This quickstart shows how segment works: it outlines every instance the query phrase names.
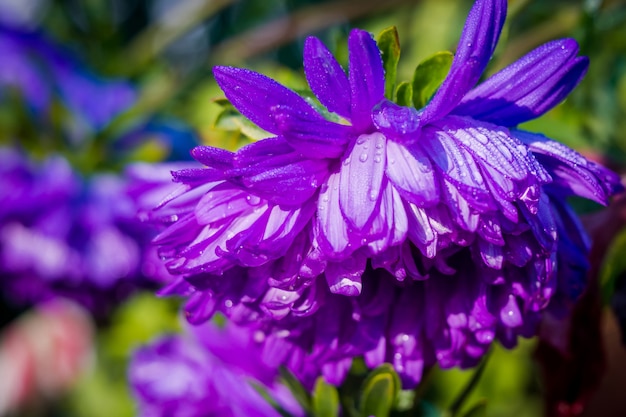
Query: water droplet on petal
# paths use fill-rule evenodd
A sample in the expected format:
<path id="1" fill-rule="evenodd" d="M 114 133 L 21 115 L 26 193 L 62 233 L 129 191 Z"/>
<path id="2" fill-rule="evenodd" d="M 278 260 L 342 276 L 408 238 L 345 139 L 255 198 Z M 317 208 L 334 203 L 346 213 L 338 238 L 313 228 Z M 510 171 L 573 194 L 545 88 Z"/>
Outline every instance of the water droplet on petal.
<path id="1" fill-rule="evenodd" d="M 359 157 L 359 161 L 364 162 L 366 162 L 368 158 L 368 154 L 366 153 L 362 153 Z"/>

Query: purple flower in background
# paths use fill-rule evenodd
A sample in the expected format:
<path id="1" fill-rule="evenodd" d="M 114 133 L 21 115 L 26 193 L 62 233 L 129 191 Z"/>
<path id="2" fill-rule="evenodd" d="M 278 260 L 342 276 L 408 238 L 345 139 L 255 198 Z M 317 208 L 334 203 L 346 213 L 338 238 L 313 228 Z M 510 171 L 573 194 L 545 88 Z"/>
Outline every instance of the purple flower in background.
<path id="1" fill-rule="evenodd" d="M 193 334 L 166 337 L 138 350 L 133 357 L 129 369 L 129 380 L 139 404 L 139 416 L 152 417 L 228 417 L 265 416 L 280 417 L 280 413 L 269 404 L 252 384 L 260 384 L 281 407 L 295 416 L 303 415 L 302 410 L 285 387 L 277 383 L 277 369 L 258 361 L 261 342 L 255 342 L 253 331 L 228 325 L 222 330 L 211 324 L 191 329 Z"/>
<path id="2" fill-rule="evenodd" d="M 401 107 L 385 99 L 382 56 L 370 34 L 356 29 L 350 33 L 348 75 L 317 38 L 306 39 L 304 54 L 305 75 L 316 98 L 332 115 L 325 117 L 300 96 L 263 75 L 244 69 L 215 67 L 215 79 L 239 112 L 273 135 L 234 152 L 199 146 L 191 154 L 207 168 L 184 169 L 172 175 L 184 187 L 161 205 L 153 216 L 171 224 L 156 240 L 171 272 L 180 276 L 161 292 L 188 296 L 187 313 L 192 322 L 202 322 L 219 309 L 239 322 L 265 321 L 269 333 L 282 335 L 293 347 L 281 353 L 291 369 L 306 380 L 321 372 L 331 382 L 340 383 L 354 356 L 364 355 L 369 366 L 392 361 L 408 386 L 418 383 L 424 366 L 436 363 L 443 367 L 476 365 L 494 339 L 512 347 L 518 335 L 532 336 L 546 307 L 556 311 L 572 302 L 584 287 L 585 263 L 569 258 L 587 254 L 586 237 L 563 199 L 574 194 L 606 205 L 610 196 L 621 189 L 618 177 L 572 150 L 540 135 L 515 129 L 516 124 L 538 117 L 564 99 L 583 77 L 588 64 L 571 38 L 545 44 L 475 87 L 495 49 L 506 14 L 506 0 L 478 0 L 470 12 L 448 76 L 424 109 Z"/>
<path id="3" fill-rule="evenodd" d="M 0 98 L 6 87 L 15 88 L 37 115 L 46 115 L 54 95 L 58 95 L 69 108 L 80 123 L 85 123 L 96 131 L 103 128 L 119 113 L 129 108 L 134 103 L 137 94 L 131 84 L 125 81 L 106 79 L 92 73 L 70 53 L 52 42 L 40 32 L 29 32 L 5 26 L 0 24 L 0 54 L 3 58 L 3 64 L 0 68 Z"/>
<path id="4" fill-rule="evenodd" d="M 0 209 L 0 271 L 3 293 L 10 294 L 10 301 L 15 304 L 32 303 L 59 295 L 70 297 L 82 303 L 97 315 L 101 315 L 136 287 L 148 285 L 149 242 L 154 234 L 153 228 L 136 219 L 137 203 L 131 196 L 129 187 L 123 178 L 110 174 L 98 174 L 84 180 L 74 171 L 65 159 L 58 156 L 51 156 L 37 164 L 15 149 L 0 148 L 0 197 L 4 203 Z"/>

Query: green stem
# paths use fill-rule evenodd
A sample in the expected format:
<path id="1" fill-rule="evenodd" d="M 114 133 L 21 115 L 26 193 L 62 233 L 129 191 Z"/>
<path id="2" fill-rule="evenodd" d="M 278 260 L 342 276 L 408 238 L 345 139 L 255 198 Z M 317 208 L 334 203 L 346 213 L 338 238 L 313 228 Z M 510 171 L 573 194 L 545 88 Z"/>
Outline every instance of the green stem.
<path id="1" fill-rule="evenodd" d="M 464 388 L 459 394 L 452 404 L 449 408 L 447 415 L 451 417 L 456 417 L 467 399 L 473 391 L 477 385 L 486 367 L 489 358 L 492 350 L 489 350 L 476 370 Z"/>

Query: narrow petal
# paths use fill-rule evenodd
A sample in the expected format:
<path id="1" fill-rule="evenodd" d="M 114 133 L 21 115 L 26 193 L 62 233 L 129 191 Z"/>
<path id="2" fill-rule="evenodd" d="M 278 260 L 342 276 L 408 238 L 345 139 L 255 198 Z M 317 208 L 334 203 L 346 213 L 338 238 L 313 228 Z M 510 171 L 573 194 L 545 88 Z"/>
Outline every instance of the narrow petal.
<path id="1" fill-rule="evenodd" d="M 351 127 L 324 120 L 314 120 L 307 117 L 301 118 L 299 114 L 291 112 L 283 112 L 281 109 L 276 110 L 275 119 L 280 132 L 291 147 L 311 158 L 317 159 L 322 158 L 339 158 L 344 152 L 349 139 Z"/>
<path id="2" fill-rule="evenodd" d="M 214 67 L 213 72 L 216 81 L 228 99 L 243 115 L 263 129 L 275 134 L 280 134 L 281 130 L 276 121 L 275 114 L 279 109 L 282 114 L 289 113 L 295 113 L 300 119 L 324 120 L 302 97 L 273 80 L 261 74 L 245 69 L 230 67 Z"/>
<path id="3" fill-rule="evenodd" d="M 447 114 L 458 104 L 469 90 L 476 84 L 483 72 L 495 49 L 506 16 L 507 0 L 480 0 L 475 2 L 467 18 L 449 74 L 422 113 L 422 123 L 426 124 Z"/>
<path id="4" fill-rule="evenodd" d="M 357 252 L 349 258 L 340 262 L 329 262 L 325 271 L 326 278 L 332 293 L 349 296 L 356 296 L 361 293 L 362 287 L 361 277 L 365 269 L 367 257 Z"/>
<path id="5" fill-rule="evenodd" d="M 428 258 L 432 258 L 436 255 L 437 243 L 437 235 L 431 226 L 429 221 L 429 217 L 424 210 L 409 202 L 406 212 L 408 216 L 408 236 L 412 243 Z"/>
<path id="6" fill-rule="evenodd" d="M 441 129 L 428 128 L 423 131 L 423 135 L 419 143 L 431 160 L 439 176 L 455 187 L 474 208 L 482 210 L 487 210 L 497 208 L 486 186 L 484 179 L 472 153 L 460 144 L 451 133 Z"/>
<path id="7" fill-rule="evenodd" d="M 383 177 L 386 161 L 385 149 L 386 139 L 381 133 L 376 132 L 368 135 L 360 135 L 348 157 L 344 160 L 340 169 L 340 179 L 339 200 L 342 212 L 350 224 L 359 231 L 363 230 L 371 219 L 376 208 L 379 204 Z"/>
<path id="8" fill-rule="evenodd" d="M 577 195 L 597 202 L 601 204 L 607 204 L 609 196 L 623 188 L 618 175 L 611 171 L 587 159 L 572 149 L 558 142 L 549 139 L 543 135 L 517 130 L 512 131 L 514 136 L 528 146 L 539 162 L 546 168 L 553 178 L 553 185 L 562 193 Z"/>
<path id="9" fill-rule="evenodd" d="M 304 69 L 306 78 L 311 89 L 316 96 L 320 101 L 329 111 L 334 112 L 347 119 L 350 119 L 351 109 L 351 101 L 350 84 L 346 75 L 343 69 L 331 53 L 318 38 L 310 37 L 306 39 L 304 47 Z"/>
<path id="10" fill-rule="evenodd" d="M 174 182 L 192 185 L 200 185 L 204 183 L 225 180 L 227 177 L 224 172 L 224 171 L 211 168 L 187 168 L 171 172 L 172 179 Z"/>
<path id="11" fill-rule="evenodd" d="M 349 48 L 349 68 L 351 93 L 351 120 L 354 127 L 361 131 L 372 125 L 371 112 L 374 106 L 384 98 L 384 70 L 380 52 L 371 34 L 361 30 L 356 29 L 351 31 L 348 42 Z"/>
<path id="12" fill-rule="evenodd" d="M 500 319 L 504 325 L 511 328 L 521 326 L 523 323 L 523 318 L 516 299 L 515 296 L 510 294 L 507 298 L 506 302 L 500 311 Z"/>
<path id="13" fill-rule="evenodd" d="M 466 194 L 462 193 L 459 188 L 447 180 L 444 180 L 444 189 L 443 196 L 450 213 L 456 224 L 466 231 L 473 232 L 477 230 L 480 217 L 479 213 L 469 202 Z"/>
<path id="14" fill-rule="evenodd" d="M 408 107 L 400 106 L 386 99 L 375 105 L 372 111 L 372 120 L 375 125 L 381 132 L 399 142 L 407 142 L 407 137 L 409 140 L 416 138 L 419 133 L 420 123 L 420 113 L 413 107 Z"/>
<path id="15" fill-rule="evenodd" d="M 253 143 L 241 149 L 234 157 L 236 168 L 226 172 L 233 181 L 240 182 L 253 193 L 277 204 L 283 204 L 292 206 L 301 204 L 308 200 L 318 189 L 320 184 L 325 180 L 328 174 L 329 161 L 322 159 L 307 159 L 299 152 L 294 151 L 283 139 L 278 137 L 264 140 Z"/>
<path id="16" fill-rule="evenodd" d="M 332 173 L 325 184 L 321 188 L 318 200 L 317 218 L 318 220 L 315 230 L 318 236 L 318 242 L 327 256 L 331 258 L 335 255 L 340 255 L 350 249 L 351 237 L 348 232 L 347 224 L 341 211 L 339 201 L 340 173 Z"/>
<path id="17" fill-rule="evenodd" d="M 307 225 L 310 225 L 311 218 L 313 217 L 316 206 L 313 201 L 308 201 L 298 208 L 289 210 L 280 206 L 276 206 L 272 208 L 262 240 L 258 244 L 258 250 L 273 256 L 284 253 L 290 247 L 296 236 L 300 234 Z"/>
<path id="18" fill-rule="evenodd" d="M 224 183 L 212 189 L 203 196 L 198 203 L 195 209 L 195 215 L 197 222 L 201 225 L 206 225 L 227 220 L 239 215 L 245 211 L 253 209 L 261 205 L 262 200 L 257 197 L 254 197 L 242 191 L 236 189 L 228 183 Z"/>
<path id="19" fill-rule="evenodd" d="M 191 156 L 199 162 L 208 167 L 223 170 L 232 168 L 234 153 L 230 151 L 210 146 L 198 146 L 191 150 Z"/>
<path id="20" fill-rule="evenodd" d="M 523 200 L 533 210 L 537 202 L 539 185 L 551 181 L 550 177 L 545 170 L 528 150 L 527 146 L 515 139 L 507 129 L 490 124 L 463 117 L 447 117 L 433 124 L 446 134 L 438 136 L 443 137 L 448 135 L 455 140 L 457 145 L 472 156 L 472 160 L 479 169 L 480 180 L 476 185 L 488 190 L 492 198 L 505 208 L 507 201 Z"/>
<path id="21" fill-rule="evenodd" d="M 588 67 L 588 59 L 584 57 L 576 58 L 578 46 L 574 39 L 564 39 L 547 43 L 532 51 L 517 61 L 500 71 L 472 90 L 466 95 L 459 106 L 454 110 L 455 114 L 472 116 L 477 119 L 491 122 L 506 126 L 513 126 L 538 117 L 562 101 L 582 79 Z"/>
<path id="22" fill-rule="evenodd" d="M 434 171 L 428 158 L 420 146 L 412 145 L 404 146 L 393 141 L 388 141 L 386 149 L 387 153 L 387 157 L 386 174 L 389 179 L 404 198 L 420 207 L 428 206 L 436 203 L 439 199 L 439 185 L 434 175 Z"/>
<path id="23" fill-rule="evenodd" d="M 371 239 L 373 234 L 365 237 L 362 242 L 367 244 L 371 254 L 377 254 L 383 252 L 391 246 L 397 245 L 403 243 L 406 237 L 408 230 L 408 222 L 406 213 L 401 199 L 399 194 L 389 182 L 385 181 L 385 185 L 382 192 L 381 203 L 372 223 L 372 228 L 376 232 L 380 231 L 382 237 L 372 241 Z"/>
<path id="24" fill-rule="evenodd" d="M 502 269 L 504 258 L 502 247 L 486 241 L 482 239 L 478 239 L 478 249 L 480 253 L 481 258 L 485 265 L 493 269 Z"/>

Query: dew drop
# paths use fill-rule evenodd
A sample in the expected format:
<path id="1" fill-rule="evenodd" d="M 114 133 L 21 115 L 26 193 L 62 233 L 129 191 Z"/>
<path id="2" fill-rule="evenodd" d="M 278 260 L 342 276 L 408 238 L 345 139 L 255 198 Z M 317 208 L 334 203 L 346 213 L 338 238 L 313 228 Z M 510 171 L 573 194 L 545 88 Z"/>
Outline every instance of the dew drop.
<path id="1" fill-rule="evenodd" d="M 376 163 L 380 163 L 382 160 L 380 156 L 376 156 L 374 159 L 375 164 Z"/>
<path id="2" fill-rule="evenodd" d="M 261 330 L 254 332 L 253 338 L 255 342 L 260 343 L 264 341 L 265 339 L 265 335 Z"/>
<path id="3" fill-rule="evenodd" d="M 368 154 L 366 153 L 362 153 L 359 157 L 359 161 L 364 162 L 366 162 L 368 158 Z"/>

